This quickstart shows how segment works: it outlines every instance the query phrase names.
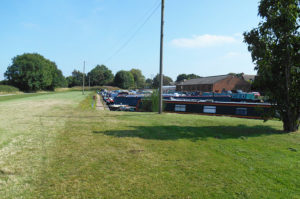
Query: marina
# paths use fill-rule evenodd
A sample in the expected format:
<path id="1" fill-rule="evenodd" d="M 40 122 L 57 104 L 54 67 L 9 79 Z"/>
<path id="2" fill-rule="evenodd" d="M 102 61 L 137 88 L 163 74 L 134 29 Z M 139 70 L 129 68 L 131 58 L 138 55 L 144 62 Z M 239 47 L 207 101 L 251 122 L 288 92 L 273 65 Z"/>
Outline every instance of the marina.
<path id="1" fill-rule="evenodd" d="M 165 94 L 163 95 L 164 109 L 165 112 L 174 113 L 195 114 L 221 116 L 227 116 L 244 118 L 255 119 L 260 119 L 271 110 L 271 104 L 267 102 L 262 101 L 259 93 L 256 92 L 248 93 L 240 91 L 237 93 L 228 92 L 220 93 L 207 92 L 200 95 L 195 95 L 195 93 L 181 93 Z M 106 103 L 111 111 L 137 111 L 141 112 L 150 110 L 151 108 L 146 106 L 151 106 L 151 92 L 147 91 L 145 94 L 143 91 L 126 91 L 122 90 L 114 91 L 103 91 L 98 92 Z"/>

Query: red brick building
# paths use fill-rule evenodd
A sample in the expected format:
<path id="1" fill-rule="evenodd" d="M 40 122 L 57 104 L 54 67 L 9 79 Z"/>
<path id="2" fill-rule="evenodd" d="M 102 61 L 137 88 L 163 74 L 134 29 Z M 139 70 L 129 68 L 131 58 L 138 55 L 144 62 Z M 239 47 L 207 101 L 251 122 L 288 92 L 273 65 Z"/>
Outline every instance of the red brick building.
<path id="1" fill-rule="evenodd" d="M 250 91 L 250 87 L 251 87 L 250 83 L 241 78 L 231 75 L 219 75 L 221 76 L 216 76 L 204 77 L 195 79 L 187 80 L 181 82 L 176 85 L 176 89 L 177 91 L 202 92 L 212 92 L 221 93 L 222 91 L 241 90 L 246 91 Z"/>

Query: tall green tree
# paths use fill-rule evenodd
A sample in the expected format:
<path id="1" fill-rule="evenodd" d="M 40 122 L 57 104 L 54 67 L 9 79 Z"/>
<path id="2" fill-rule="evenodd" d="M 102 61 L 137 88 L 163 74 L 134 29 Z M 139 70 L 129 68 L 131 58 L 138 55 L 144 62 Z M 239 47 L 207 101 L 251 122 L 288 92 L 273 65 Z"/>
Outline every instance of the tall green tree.
<path id="1" fill-rule="evenodd" d="M 66 79 L 63 75 L 61 70 L 58 69 L 54 75 L 53 80 L 53 84 L 54 88 L 61 87 L 67 87 L 68 85 L 68 83 Z"/>
<path id="2" fill-rule="evenodd" d="M 87 83 L 86 79 L 87 81 L 86 75 L 81 72 L 78 70 L 74 70 L 72 73 L 72 75 L 66 78 L 68 83 L 68 87 L 81 86 L 82 86 L 83 82 L 83 75 L 85 78 L 85 83 L 87 86 L 86 82 Z"/>
<path id="3" fill-rule="evenodd" d="M 100 86 L 107 85 L 112 83 L 114 79 L 114 75 L 112 74 L 111 70 L 110 70 L 104 65 L 98 65 L 90 71 L 87 76 L 87 80 L 89 80 L 92 87 L 93 86 Z"/>
<path id="4" fill-rule="evenodd" d="M 187 77 L 189 79 L 194 79 L 202 77 L 198 75 L 191 73 L 193 74 L 188 74 Z"/>
<path id="5" fill-rule="evenodd" d="M 118 72 L 117 72 L 114 79 L 114 85 L 120 88 L 125 89 L 131 88 L 134 87 L 134 78 L 131 72 L 122 70 Z"/>
<path id="6" fill-rule="evenodd" d="M 170 85 L 173 81 L 172 78 L 164 75 L 163 78 L 163 85 L 166 86 Z M 153 88 L 158 88 L 159 86 L 159 74 L 157 74 L 153 79 Z"/>
<path id="7" fill-rule="evenodd" d="M 177 77 L 176 82 L 180 82 L 186 79 L 187 79 L 187 74 L 179 74 Z"/>
<path id="8" fill-rule="evenodd" d="M 258 72 L 257 84 L 264 88 L 264 91 L 269 98 L 273 105 L 274 111 L 280 114 L 281 119 L 283 122 L 284 131 L 289 132 L 298 131 L 300 120 L 300 53 L 299 16 L 300 10 L 299 6 L 300 2 L 299 0 L 261 0 L 259 7 L 259 15 L 262 19 L 257 28 L 254 29 L 249 32 L 244 33 L 244 39 L 248 46 L 248 50 L 251 52 L 253 61 L 256 65 L 255 68 Z"/>
<path id="9" fill-rule="evenodd" d="M 186 79 L 186 80 L 199 78 L 201 77 L 195 74 L 179 74 L 177 77 L 176 82 L 180 82 Z"/>
<path id="10" fill-rule="evenodd" d="M 132 74 L 134 78 L 135 89 L 136 88 L 144 88 L 145 84 L 145 78 L 142 73 L 141 70 L 137 69 L 131 69 L 130 71 Z"/>
<path id="11" fill-rule="evenodd" d="M 7 80 L 8 80 L 9 84 L 19 88 L 20 90 L 25 91 L 50 90 L 52 90 L 56 87 L 62 86 L 64 81 L 65 81 L 61 71 L 58 70 L 56 64 L 53 62 L 36 53 L 30 54 L 32 53 L 24 53 L 26 54 L 16 56 L 12 59 L 12 63 L 7 69 L 4 75 Z"/>
<path id="12" fill-rule="evenodd" d="M 153 88 L 153 79 L 149 78 L 147 78 L 145 82 L 145 88 L 149 89 L 152 88 Z"/>

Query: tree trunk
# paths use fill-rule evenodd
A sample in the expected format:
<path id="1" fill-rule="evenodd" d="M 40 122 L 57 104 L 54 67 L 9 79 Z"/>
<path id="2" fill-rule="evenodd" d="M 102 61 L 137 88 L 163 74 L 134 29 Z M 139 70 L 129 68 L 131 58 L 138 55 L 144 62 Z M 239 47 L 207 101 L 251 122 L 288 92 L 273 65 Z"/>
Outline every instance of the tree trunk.
<path id="1" fill-rule="evenodd" d="M 293 113 L 293 111 L 290 102 L 290 81 L 291 63 L 292 63 L 291 60 L 290 50 L 288 36 L 285 36 L 285 41 L 286 57 L 285 76 L 285 85 L 286 91 L 285 95 L 286 105 L 286 114 L 282 115 L 284 116 L 283 120 L 284 126 L 284 131 L 287 132 L 294 132 L 298 130 L 299 122 L 299 118 L 298 114 Z"/>
<path id="2" fill-rule="evenodd" d="M 283 119 L 283 123 L 284 131 L 288 133 L 290 132 L 294 132 L 298 131 L 299 127 L 300 116 L 295 117 L 291 116 L 292 117 L 287 116 Z"/>

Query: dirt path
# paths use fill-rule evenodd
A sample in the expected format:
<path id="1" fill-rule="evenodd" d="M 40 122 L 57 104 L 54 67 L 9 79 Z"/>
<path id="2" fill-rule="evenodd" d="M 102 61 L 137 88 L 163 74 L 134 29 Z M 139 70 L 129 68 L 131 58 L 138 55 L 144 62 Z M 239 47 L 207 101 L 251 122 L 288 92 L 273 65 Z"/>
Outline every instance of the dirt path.
<path id="1" fill-rule="evenodd" d="M 100 95 L 97 94 L 96 105 L 96 110 L 105 110 L 102 102 L 101 99 Z"/>

